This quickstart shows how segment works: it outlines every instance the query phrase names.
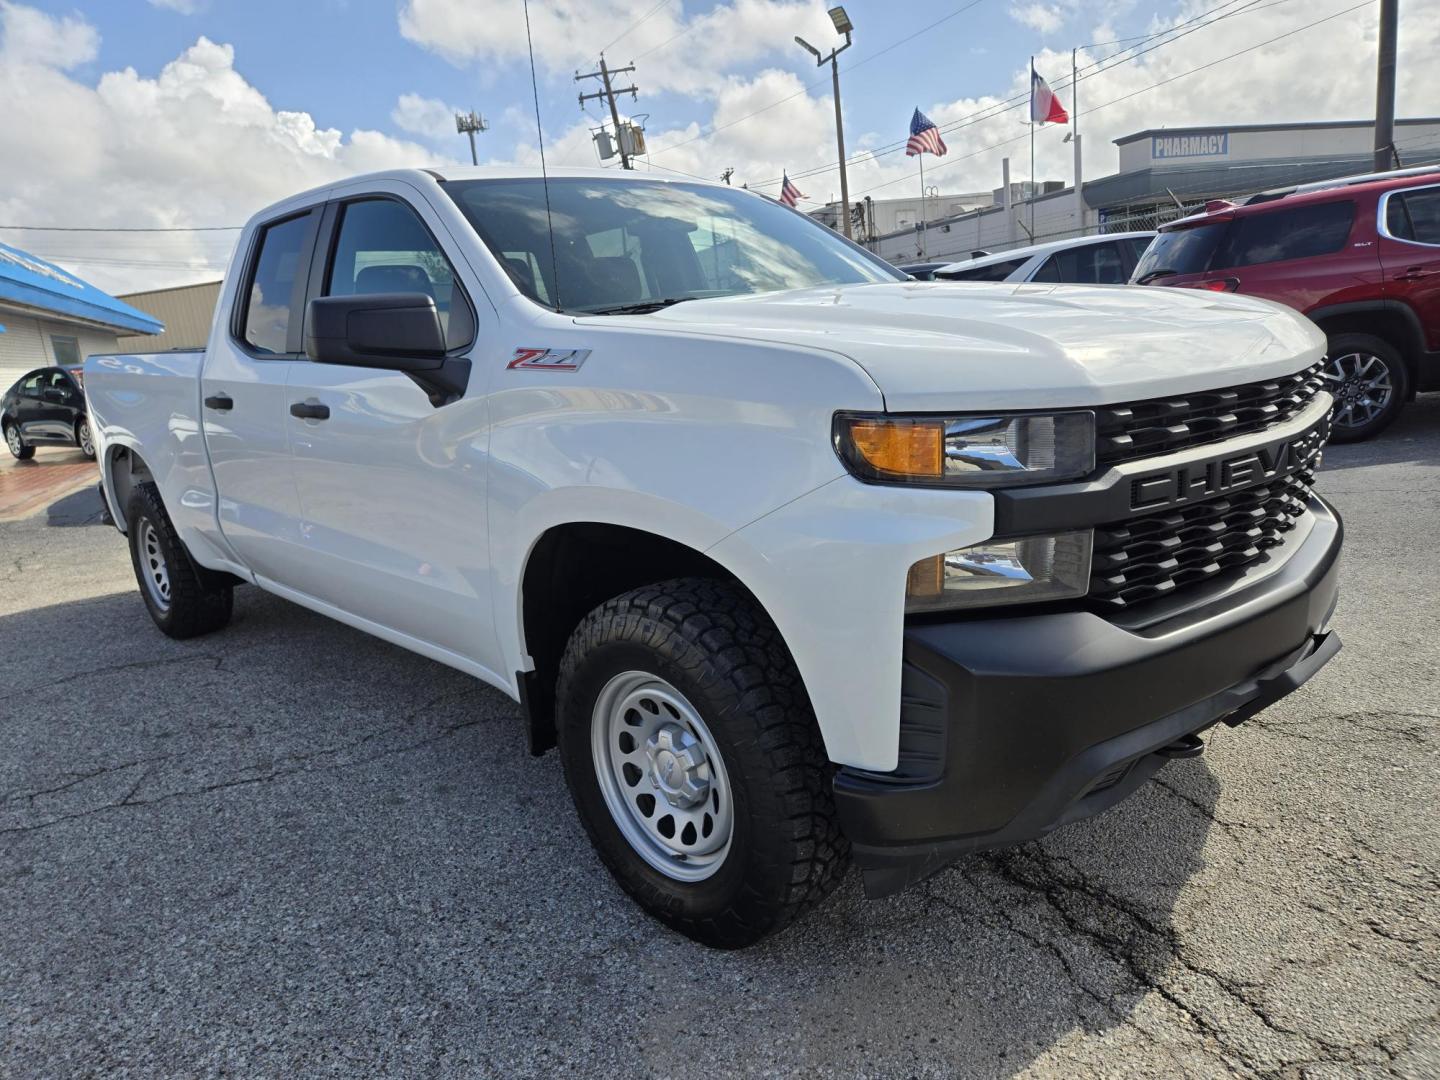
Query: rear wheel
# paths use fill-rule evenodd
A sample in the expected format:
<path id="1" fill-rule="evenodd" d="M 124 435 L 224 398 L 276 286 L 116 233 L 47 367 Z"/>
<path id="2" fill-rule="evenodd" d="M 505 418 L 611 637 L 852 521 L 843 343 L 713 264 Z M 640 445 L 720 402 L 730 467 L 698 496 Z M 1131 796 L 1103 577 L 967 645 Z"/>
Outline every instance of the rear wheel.
<path id="1" fill-rule="evenodd" d="M 848 852 L 833 810 L 830 770 L 803 685 L 777 630 L 740 589 L 707 579 L 680 579 L 638 589 L 609 601 L 589 614 L 573 634 L 561 664 L 557 695 L 559 744 L 568 784 L 590 839 L 618 883 L 653 916 L 696 941 L 719 948 L 741 948 L 777 931 L 828 894 L 844 874 Z"/>
<path id="2" fill-rule="evenodd" d="M 1381 338 L 1369 334 L 1347 333 L 1331 337 L 1324 372 L 1328 390 L 1335 398 L 1335 408 L 1332 415 L 1331 440 L 1337 442 L 1352 442 L 1372 437 L 1390 424 L 1400 412 L 1408 393 L 1408 373 L 1403 357 L 1395 347 Z"/>
<path id="3" fill-rule="evenodd" d="M 176 533 L 153 482 L 134 487 L 126 508 L 127 530 L 133 565 L 142 596 L 153 620 L 164 633 L 173 638 L 185 639 L 219 629 L 228 623 L 232 614 L 233 590 L 230 585 L 215 583 L 211 573 L 196 565 Z"/>
<path id="4" fill-rule="evenodd" d="M 93 439 L 87 419 L 81 419 L 76 426 L 76 443 L 87 458 L 94 460 L 96 455 Z"/>
<path id="5" fill-rule="evenodd" d="M 6 444 L 12 456 L 18 460 L 27 460 L 33 458 L 36 448 L 25 444 L 17 424 L 8 420 L 4 425 L 4 435 Z"/>

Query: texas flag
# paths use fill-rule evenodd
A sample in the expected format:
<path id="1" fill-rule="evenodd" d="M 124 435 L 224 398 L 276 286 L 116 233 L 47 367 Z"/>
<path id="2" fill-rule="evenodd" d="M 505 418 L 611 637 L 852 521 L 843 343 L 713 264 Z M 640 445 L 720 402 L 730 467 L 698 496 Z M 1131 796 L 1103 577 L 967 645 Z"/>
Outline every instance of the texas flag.
<path id="1" fill-rule="evenodd" d="M 1035 123 L 1067 123 L 1069 119 L 1066 111 L 1047 83 L 1035 70 L 1032 61 L 1032 78 L 1030 104 L 1030 120 Z"/>

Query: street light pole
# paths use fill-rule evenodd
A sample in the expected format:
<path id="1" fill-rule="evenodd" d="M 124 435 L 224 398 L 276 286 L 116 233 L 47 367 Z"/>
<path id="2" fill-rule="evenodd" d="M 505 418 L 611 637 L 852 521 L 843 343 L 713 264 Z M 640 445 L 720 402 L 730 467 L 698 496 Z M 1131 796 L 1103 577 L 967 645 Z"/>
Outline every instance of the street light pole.
<path id="1" fill-rule="evenodd" d="M 831 65 L 842 207 L 840 217 L 846 239 L 852 238 L 851 209 L 848 194 L 848 182 L 837 56 L 852 44 L 853 25 L 842 6 L 835 6 L 828 11 L 837 32 L 845 34 L 845 44 L 833 49 L 827 56 L 798 36 L 794 40 L 816 58 L 817 67 L 822 66 L 828 61 Z"/>

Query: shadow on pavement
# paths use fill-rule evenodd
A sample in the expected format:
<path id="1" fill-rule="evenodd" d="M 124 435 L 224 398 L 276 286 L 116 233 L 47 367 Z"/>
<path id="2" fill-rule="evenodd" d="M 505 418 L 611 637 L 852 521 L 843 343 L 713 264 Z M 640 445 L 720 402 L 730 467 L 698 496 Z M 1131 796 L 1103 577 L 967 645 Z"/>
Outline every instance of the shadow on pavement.
<path id="1" fill-rule="evenodd" d="M 343 1071 L 547 1076 L 568 1063 L 595 1075 L 674 1075 L 718 1053 L 718 1071 L 1010 1076 L 1073 1032 L 1118 1030 L 1177 956 L 1171 908 L 1201 863 L 1218 785 L 1202 760 L 1178 762 L 1112 812 L 1017 850 L 974 857 L 890 901 L 865 902 L 854 872 L 834 898 L 782 935 L 744 953 L 713 953 L 668 932 L 639 912 L 604 873 L 575 817 L 555 755 L 528 757 L 519 712 L 505 696 L 462 675 L 250 588 L 237 590 L 235 623 L 217 635 L 175 643 L 154 630 L 134 592 L 104 596 L 0 617 L 0 693 L 18 707 L 0 730 L 0 956 L 6 957 L 0 1004 L 10 1019 L 5 1054 L 19 1075 L 126 1069 L 142 1073 Z M 89 505 L 76 495 L 52 508 L 52 519 L 84 518 Z M 55 649 L 84 626 L 84 648 Z"/>

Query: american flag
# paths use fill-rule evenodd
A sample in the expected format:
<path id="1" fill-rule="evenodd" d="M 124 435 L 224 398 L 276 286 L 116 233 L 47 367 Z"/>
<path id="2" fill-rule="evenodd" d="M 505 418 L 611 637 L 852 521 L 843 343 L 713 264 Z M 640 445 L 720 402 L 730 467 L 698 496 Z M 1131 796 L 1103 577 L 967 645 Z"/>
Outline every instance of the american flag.
<path id="1" fill-rule="evenodd" d="M 788 179 L 788 174 L 782 173 L 782 185 L 779 200 L 782 204 L 791 207 L 795 207 L 800 199 L 807 197 L 795 184 Z"/>
<path id="2" fill-rule="evenodd" d="M 917 108 L 914 112 L 910 127 L 910 135 L 906 148 L 906 156 L 915 156 L 928 152 L 936 156 L 944 156 L 947 152 L 947 148 L 936 125 Z"/>

